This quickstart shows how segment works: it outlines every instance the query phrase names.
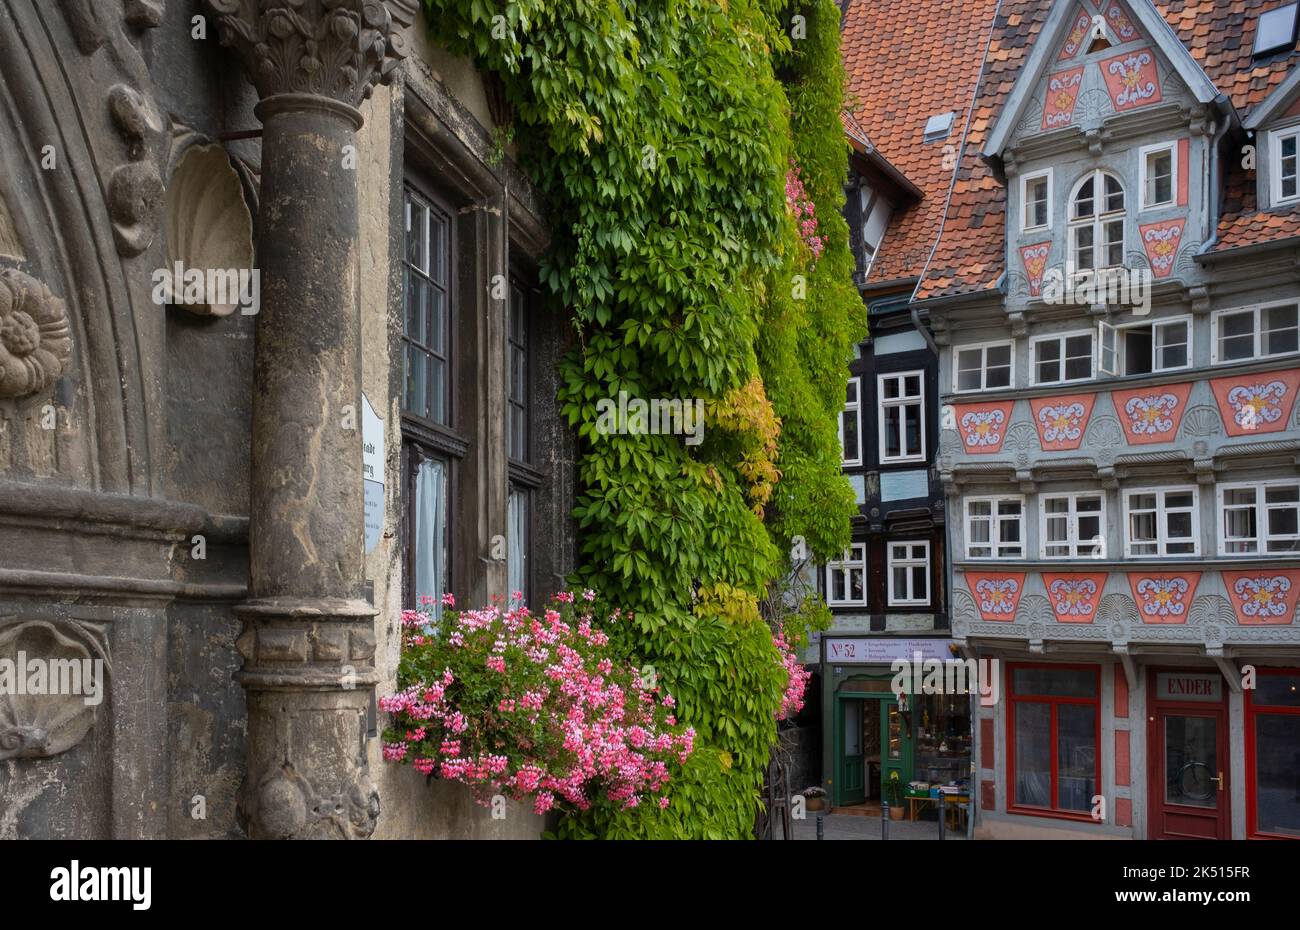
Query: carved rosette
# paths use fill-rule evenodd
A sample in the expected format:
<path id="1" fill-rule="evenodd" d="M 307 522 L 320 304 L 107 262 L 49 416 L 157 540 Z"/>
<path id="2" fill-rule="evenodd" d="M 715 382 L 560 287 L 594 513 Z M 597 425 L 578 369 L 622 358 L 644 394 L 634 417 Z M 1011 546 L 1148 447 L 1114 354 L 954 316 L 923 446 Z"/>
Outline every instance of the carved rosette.
<path id="1" fill-rule="evenodd" d="M 217 17 L 221 42 L 239 51 L 262 99 L 279 94 L 304 94 L 327 97 L 355 108 L 370 96 L 375 85 L 389 80 L 407 52 L 400 31 L 413 22 L 416 9 L 414 0 L 205 0 Z"/>
<path id="2" fill-rule="evenodd" d="M 0 272 L 0 397 L 22 397 L 44 390 L 66 370 L 71 354 L 71 333 L 64 302 L 53 295 L 45 284 L 14 268 Z"/>

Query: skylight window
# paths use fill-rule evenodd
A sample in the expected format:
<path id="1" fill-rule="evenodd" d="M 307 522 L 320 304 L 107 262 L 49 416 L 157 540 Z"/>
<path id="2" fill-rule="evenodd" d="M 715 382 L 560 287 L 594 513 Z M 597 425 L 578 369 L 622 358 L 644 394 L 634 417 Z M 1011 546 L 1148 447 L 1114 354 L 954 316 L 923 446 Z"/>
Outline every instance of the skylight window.
<path id="1" fill-rule="evenodd" d="M 1298 3 L 1292 3 L 1259 15 L 1252 56 L 1262 56 L 1292 46 L 1295 41 Z"/>
<path id="2" fill-rule="evenodd" d="M 945 113 L 933 115 L 927 121 L 923 137 L 925 142 L 933 142 L 946 138 L 949 134 L 955 118 L 953 110 Z"/>

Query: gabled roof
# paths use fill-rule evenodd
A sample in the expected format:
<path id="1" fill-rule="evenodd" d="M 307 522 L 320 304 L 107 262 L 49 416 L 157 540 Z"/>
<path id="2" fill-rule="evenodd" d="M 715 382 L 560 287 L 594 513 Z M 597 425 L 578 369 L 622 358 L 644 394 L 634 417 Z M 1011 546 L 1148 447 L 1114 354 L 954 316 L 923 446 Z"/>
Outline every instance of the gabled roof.
<path id="1" fill-rule="evenodd" d="M 846 131 L 860 152 L 867 139 L 876 152 L 922 194 L 919 200 L 895 213 L 878 250 L 867 283 L 919 277 L 936 239 L 968 115 L 997 0 L 851 0 L 842 24 L 841 47 L 846 73 Z M 956 115 L 948 138 L 928 143 L 922 141 L 927 118 L 951 111 Z M 848 132 L 853 123 L 860 131 Z"/>
<path id="2" fill-rule="evenodd" d="M 972 111 L 963 154 L 943 221 L 942 233 L 914 295 L 917 300 L 973 294 L 995 288 L 1005 270 L 1005 190 L 980 154 L 990 142 L 990 128 L 1002 111 L 1049 15 L 1049 5 L 1039 0 L 1002 0 Z M 1154 0 L 1153 5 L 1212 84 L 1225 94 L 1239 115 L 1246 118 L 1287 76 L 1298 60 L 1294 48 L 1256 60 L 1251 55 L 1258 14 L 1283 4 L 1277 0 Z M 1258 213 L 1252 183 L 1240 176 L 1240 164 L 1228 162 L 1229 175 L 1214 251 L 1300 234 L 1300 212 Z"/>
<path id="3" fill-rule="evenodd" d="M 1056 0 L 1026 61 L 983 147 L 983 154 L 987 157 L 1000 155 L 1033 99 L 1033 93 L 1039 83 L 1054 66 L 1051 55 L 1073 26 L 1075 11 L 1080 8 L 1077 0 Z M 1155 11 L 1149 0 L 1126 0 L 1142 32 L 1170 62 L 1197 101 L 1204 104 L 1214 100 L 1219 93 L 1199 63 L 1194 59 L 1166 21 Z"/>

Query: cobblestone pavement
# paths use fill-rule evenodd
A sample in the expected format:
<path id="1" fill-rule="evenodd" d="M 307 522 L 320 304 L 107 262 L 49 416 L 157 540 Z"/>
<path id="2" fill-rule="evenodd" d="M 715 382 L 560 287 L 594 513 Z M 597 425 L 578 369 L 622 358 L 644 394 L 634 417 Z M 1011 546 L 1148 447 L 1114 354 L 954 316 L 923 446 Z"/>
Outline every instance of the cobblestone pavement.
<path id="1" fill-rule="evenodd" d="M 881 840 L 882 825 L 880 816 L 867 816 L 839 813 L 823 813 L 824 840 Z M 905 821 L 891 821 L 889 828 L 889 839 L 928 840 L 938 840 L 938 822 L 931 820 Z M 793 820 L 793 840 L 816 840 L 816 812 L 808 812 L 806 820 Z M 966 840 L 965 832 L 946 830 L 946 840 Z M 775 838 L 782 839 L 779 821 L 775 828 Z"/>

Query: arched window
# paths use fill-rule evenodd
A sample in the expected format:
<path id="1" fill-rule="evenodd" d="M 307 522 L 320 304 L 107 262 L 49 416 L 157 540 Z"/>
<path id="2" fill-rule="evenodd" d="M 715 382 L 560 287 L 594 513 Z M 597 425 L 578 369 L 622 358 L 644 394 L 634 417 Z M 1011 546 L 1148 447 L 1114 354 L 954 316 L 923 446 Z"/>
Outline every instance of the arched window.
<path id="1" fill-rule="evenodd" d="M 1098 169 L 1084 176 L 1076 185 L 1070 199 L 1069 227 L 1070 247 L 1069 258 L 1071 270 L 1077 272 L 1123 265 L 1125 250 L 1125 192 L 1118 177 Z"/>

